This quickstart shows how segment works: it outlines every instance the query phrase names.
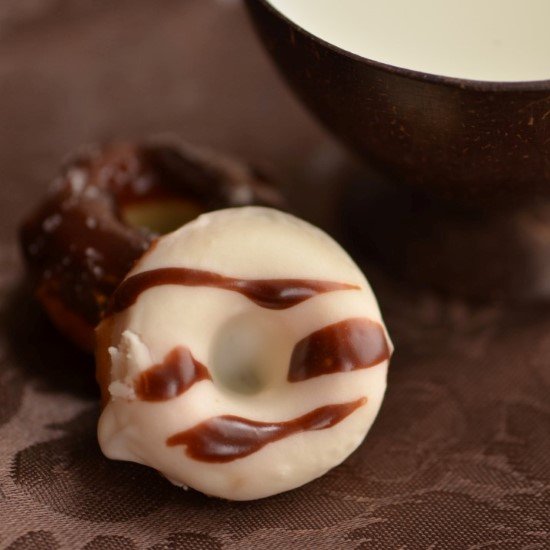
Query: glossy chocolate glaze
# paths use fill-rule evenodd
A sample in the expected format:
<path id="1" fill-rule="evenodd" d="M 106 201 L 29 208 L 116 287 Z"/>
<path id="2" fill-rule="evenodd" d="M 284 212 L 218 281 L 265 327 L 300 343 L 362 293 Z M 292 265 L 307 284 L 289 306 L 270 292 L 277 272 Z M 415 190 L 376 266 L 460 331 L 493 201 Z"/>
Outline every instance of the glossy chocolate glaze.
<path id="1" fill-rule="evenodd" d="M 120 312 L 134 304 L 142 293 L 151 288 L 164 285 L 198 286 L 213 287 L 240 293 L 261 307 L 278 310 L 292 307 L 319 294 L 340 290 L 359 290 L 359 286 L 343 283 L 301 279 L 267 279 L 263 280 L 241 279 L 227 277 L 217 273 L 186 268 L 161 268 L 144 272 L 131 276 L 120 285 L 115 292 L 108 313 L 112 314 Z"/>
<path id="2" fill-rule="evenodd" d="M 109 297 L 136 261 L 150 245 L 153 237 L 148 231 L 130 227 L 122 221 L 121 212 L 125 205 L 162 197 L 167 199 L 174 194 L 160 180 L 153 165 L 139 147 L 119 144 L 100 151 L 93 150 L 79 156 L 67 166 L 45 200 L 21 228 L 21 239 L 28 266 L 36 280 L 39 297 L 46 306 L 57 302 L 85 322 L 92 330 L 99 320 Z"/>
<path id="3" fill-rule="evenodd" d="M 290 436 L 299 432 L 321 430 L 333 427 L 366 403 L 366 397 L 348 403 L 327 405 L 316 409 L 298 418 L 283 422 L 261 422 L 230 415 L 215 417 L 203 422 L 192 428 L 168 438 L 167 443 L 169 447 L 183 445 L 187 456 L 198 461 L 214 463 L 226 463 L 248 456 L 259 450 L 268 444 Z"/>
<path id="4" fill-rule="evenodd" d="M 197 382 L 211 379 L 208 369 L 194 358 L 189 349 L 183 346 L 179 346 L 170 352 L 161 363 L 154 366 L 141 373 L 134 386 L 137 397 L 144 401 L 165 401 L 181 395 Z"/>
<path id="5" fill-rule="evenodd" d="M 105 310 L 109 298 L 139 257 L 148 249 L 155 236 L 149 230 L 128 225 L 124 219 L 124 207 L 153 200 L 182 200 L 190 205 L 194 214 L 216 208 L 254 204 L 279 207 L 284 203 L 277 191 L 271 187 L 248 165 L 211 154 L 187 145 L 146 144 L 115 144 L 102 149 L 91 149 L 68 164 L 46 198 L 21 227 L 21 242 L 27 265 L 34 279 L 37 295 L 56 325 L 81 347 L 93 349 L 93 331 Z"/>
<path id="6" fill-rule="evenodd" d="M 325 327 L 309 335 L 295 345 L 291 358 L 288 376 L 289 382 L 298 382 L 322 375 L 340 372 L 347 372 L 371 367 L 390 358 L 391 352 L 385 332 L 380 323 L 366 318 L 351 318 Z"/>
<path id="7" fill-rule="evenodd" d="M 22 228 L 21 237 L 27 264 L 36 282 L 37 293 L 43 303 L 48 300 L 60 304 L 80 318 L 92 329 L 99 320 L 109 297 L 136 261 L 150 245 L 153 235 L 128 227 L 118 219 L 113 199 L 92 187 L 85 188 L 77 194 L 68 186 L 46 200 L 35 214 Z"/>

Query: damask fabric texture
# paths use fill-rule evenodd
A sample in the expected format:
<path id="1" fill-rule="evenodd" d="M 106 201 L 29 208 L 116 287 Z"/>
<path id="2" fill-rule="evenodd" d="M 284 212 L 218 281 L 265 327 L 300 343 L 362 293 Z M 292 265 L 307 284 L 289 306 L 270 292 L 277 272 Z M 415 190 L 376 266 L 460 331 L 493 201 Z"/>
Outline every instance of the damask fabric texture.
<path id="1" fill-rule="evenodd" d="M 148 468 L 106 460 L 99 451 L 95 435 L 98 407 L 91 360 L 71 348 L 49 325 L 26 287 L 15 241 L 16 224 L 62 158 L 75 144 L 120 136 L 141 136 L 167 131 L 258 161 L 286 186 L 294 211 L 329 229 L 360 258 L 361 243 L 345 229 L 341 186 L 371 177 L 355 164 L 308 118 L 286 90 L 260 50 L 238 2 L 206 0 L 120 0 L 116 2 L 59 1 L 21 0 L 29 8 L 0 34 L 0 311 L 0 547 L 11 549 L 239 549 L 243 548 L 390 549 L 541 549 L 550 547 L 550 307 L 541 305 L 510 308 L 469 305 L 414 288 L 369 263 L 362 262 L 377 292 L 397 349 L 390 371 L 388 396 L 366 443 L 341 466 L 302 489 L 257 502 L 229 503 L 175 488 Z"/>

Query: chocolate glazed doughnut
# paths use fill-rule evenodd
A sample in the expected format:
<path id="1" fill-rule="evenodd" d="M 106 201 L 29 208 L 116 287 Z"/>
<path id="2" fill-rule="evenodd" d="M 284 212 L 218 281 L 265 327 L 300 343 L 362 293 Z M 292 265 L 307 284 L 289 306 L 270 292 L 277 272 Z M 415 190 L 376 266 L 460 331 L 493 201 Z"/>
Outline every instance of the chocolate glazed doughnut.
<path id="1" fill-rule="evenodd" d="M 125 276 L 158 235 L 169 232 L 204 212 L 225 207 L 255 204 L 281 206 L 282 198 L 255 169 L 245 164 L 182 144 L 148 143 L 140 144 L 111 144 L 103 149 L 88 149 L 67 164 L 44 200 L 22 225 L 20 234 L 23 253 L 34 284 L 36 295 L 57 328 L 81 348 L 92 352 L 94 345 L 94 329 L 101 318 L 111 295 Z"/>

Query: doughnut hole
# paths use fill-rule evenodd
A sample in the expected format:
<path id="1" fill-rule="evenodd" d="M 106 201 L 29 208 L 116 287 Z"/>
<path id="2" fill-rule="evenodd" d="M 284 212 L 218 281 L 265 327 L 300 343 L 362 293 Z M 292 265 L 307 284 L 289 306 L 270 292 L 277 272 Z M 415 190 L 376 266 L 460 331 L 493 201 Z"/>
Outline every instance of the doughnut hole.
<path id="1" fill-rule="evenodd" d="M 124 223 L 136 228 L 144 228 L 156 234 L 163 235 L 174 231 L 183 225 L 198 217 L 204 211 L 198 204 L 190 201 L 174 198 L 168 199 L 152 199 L 134 202 L 124 205 L 121 212 Z"/>
<path id="2" fill-rule="evenodd" d="M 271 312 L 250 311 L 231 318 L 220 327 L 214 338 L 210 355 L 210 365 L 214 383 L 223 390 L 231 393 L 243 395 L 254 395 L 278 386 L 285 382 L 289 361 L 292 336 L 288 328 Z"/>

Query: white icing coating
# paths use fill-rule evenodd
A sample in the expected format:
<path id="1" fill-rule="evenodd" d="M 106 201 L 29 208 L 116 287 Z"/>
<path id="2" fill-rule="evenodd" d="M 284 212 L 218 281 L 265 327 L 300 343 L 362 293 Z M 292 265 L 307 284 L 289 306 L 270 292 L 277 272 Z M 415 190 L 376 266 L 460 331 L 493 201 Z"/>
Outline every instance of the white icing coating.
<path id="1" fill-rule="evenodd" d="M 240 293 L 217 288 L 164 285 L 143 291 L 136 303 L 114 317 L 110 337 L 110 398 L 101 416 L 97 432 L 104 455 L 114 459 L 134 461 L 154 467 L 176 485 L 188 486 L 207 494 L 233 500 L 259 499 L 301 486 L 341 463 L 362 442 L 377 414 L 385 392 L 388 360 L 368 369 L 324 375 L 293 383 L 286 381 L 293 347 L 303 338 L 328 325 L 353 317 L 365 317 L 383 323 L 377 304 L 367 280 L 345 251 L 324 232 L 292 216 L 267 208 L 248 207 L 208 213 L 158 241 L 128 276 L 165 267 L 183 267 L 216 272 L 231 277 L 251 279 L 313 279 L 359 285 L 361 290 L 340 290 L 319 295 L 287 309 L 275 310 L 260 307 Z M 295 419 L 323 406 L 350 402 L 365 397 L 369 401 L 329 429 L 296 433 L 266 446 L 246 457 L 223 463 L 204 462 L 187 457 L 184 446 L 167 447 L 167 438 L 216 416 L 233 415 L 262 422 L 281 422 Z M 163 360 L 175 346 L 188 346 L 194 358 L 207 367 L 213 380 L 201 380 L 177 397 L 160 403 L 137 400 L 133 385 L 137 375 Z M 253 389 L 231 390 L 227 372 L 241 362 L 252 365 L 261 384 Z"/>

